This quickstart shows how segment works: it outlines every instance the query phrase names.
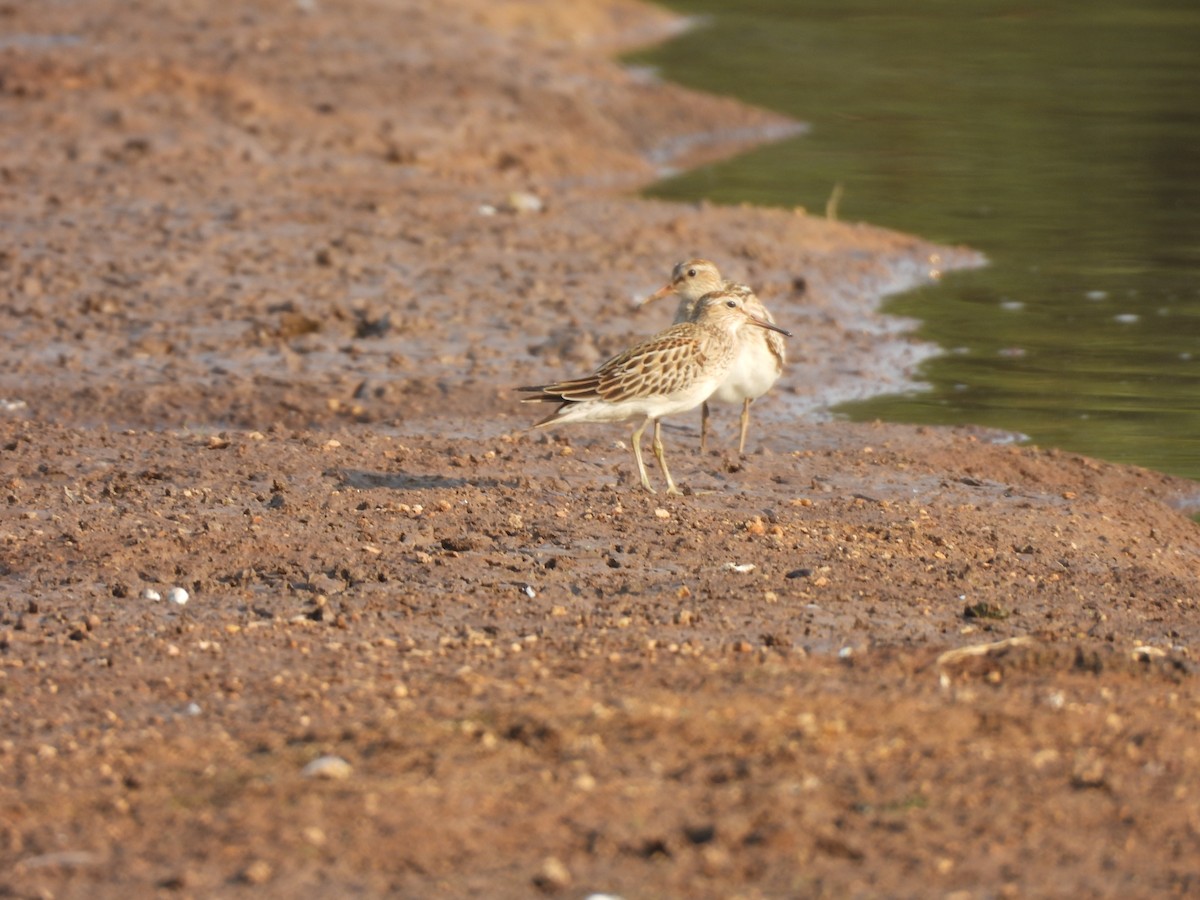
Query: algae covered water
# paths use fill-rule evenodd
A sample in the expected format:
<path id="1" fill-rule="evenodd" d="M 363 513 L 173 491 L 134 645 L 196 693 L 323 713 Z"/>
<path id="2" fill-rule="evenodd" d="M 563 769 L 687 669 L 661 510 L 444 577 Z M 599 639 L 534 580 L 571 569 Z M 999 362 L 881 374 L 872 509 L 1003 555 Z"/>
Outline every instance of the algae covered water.
<path id="1" fill-rule="evenodd" d="M 992 264 L 890 300 L 887 310 L 921 319 L 921 334 L 946 350 L 917 373 L 928 389 L 844 405 L 837 412 L 856 418 L 941 424 L 974 423 L 1018 431 L 1038 442 L 1200 478 L 1200 104 L 1200 4 L 1154 0 L 1136 6 L 1112 0 L 1053 4 L 917 2 L 755 0 L 732 7 L 714 0 L 691 0 L 671 5 L 700 17 L 692 31 L 635 59 L 674 80 L 783 111 L 811 124 L 808 134 L 664 181 L 651 192 L 662 197 L 805 207 L 819 215 L 836 190 L 839 218 L 871 222 L 982 250 Z"/>

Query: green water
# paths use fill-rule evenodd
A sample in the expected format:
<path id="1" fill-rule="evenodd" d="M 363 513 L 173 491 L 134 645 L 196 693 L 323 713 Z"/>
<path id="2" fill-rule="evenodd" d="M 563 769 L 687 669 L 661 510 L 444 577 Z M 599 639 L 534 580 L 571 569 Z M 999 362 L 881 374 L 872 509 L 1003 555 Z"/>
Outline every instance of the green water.
<path id="1" fill-rule="evenodd" d="M 893 298 L 885 309 L 922 320 L 921 334 L 948 351 L 925 364 L 918 375 L 931 389 L 846 405 L 837 410 L 854 418 L 942 424 L 975 423 L 1023 432 L 1036 442 L 1200 478 L 1200 2 L 1167 0 L 1036 3 L 921 0 L 902 5 L 878 0 L 753 0 L 737 4 L 691 0 L 670 5 L 707 17 L 698 28 L 632 61 L 657 67 L 670 79 L 788 113 L 811 124 L 809 134 L 668 180 L 651 191 L 655 196 L 805 207 L 820 214 L 835 185 L 843 186 L 838 218 L 885 225 L 943 242 L 968 244 L 986 253 L 990 267 L 946 276 L 941 284 Z"/>

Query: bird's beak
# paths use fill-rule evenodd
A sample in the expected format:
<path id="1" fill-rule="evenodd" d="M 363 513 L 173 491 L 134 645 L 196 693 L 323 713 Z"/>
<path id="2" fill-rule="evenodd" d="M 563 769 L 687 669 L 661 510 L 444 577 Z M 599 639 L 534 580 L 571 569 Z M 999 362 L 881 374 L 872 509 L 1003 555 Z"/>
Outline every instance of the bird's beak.
<path id="1" fill-rule="evenodd" d="M 791 337 L 792 333 L 774 324 L 756 316 L 748 312 L 745 313 L 752 323 L 769 330 L 771 330 L 787 337 Z"/>
<path id="2" fill-rule="evenodd" d="M 650 296 L 641 301 L 638 305 L 640 307 L 668 296 L 673 293 L 675 288 L 673 283 L 668 283 Z"/>

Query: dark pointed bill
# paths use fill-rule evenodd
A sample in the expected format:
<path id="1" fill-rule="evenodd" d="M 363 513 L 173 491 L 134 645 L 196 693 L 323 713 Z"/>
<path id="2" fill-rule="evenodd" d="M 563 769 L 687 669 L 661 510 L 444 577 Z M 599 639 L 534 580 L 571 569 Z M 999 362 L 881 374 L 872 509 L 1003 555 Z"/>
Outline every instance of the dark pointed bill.
<path id="1" fill-rule="evenodd" d="M 747 316 L 753 323 L 762 327 L 776 332 L 787 337 L 793 336 L 791 332 L 783 328 L 756 316 L 745 310 Z"/>

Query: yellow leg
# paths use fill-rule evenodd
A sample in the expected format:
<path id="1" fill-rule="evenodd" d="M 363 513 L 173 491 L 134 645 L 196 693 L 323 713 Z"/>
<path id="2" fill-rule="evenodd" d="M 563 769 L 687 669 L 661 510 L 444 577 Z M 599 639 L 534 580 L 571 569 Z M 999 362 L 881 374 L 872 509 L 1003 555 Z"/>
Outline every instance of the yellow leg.
<path id="1" fill-rule="evenodd" d="M 707 401 L 703 401 L 701 407 L 701 423 L 700 452 L 703 454 L 706 448 L 706 440 L 708 428 L 709 414 L 709 409 Z"/>
<path id="2" fill-rule="evenodd" d="M 640 426 L 635 429 L 632 435 L 632 443 L 633 451 L 638 468 L 642 485 L 648 492 L 652 494 L 656 493 L 650 483 L 644 463 L 641 448 L 641 439 L 644 432 L 651 419 L 647 418 Z"/>
<path id="3" fill-rule="evenodd" d="M 654 425 L 653 450 L 667 482 L 668 486 L 667 494 L 681 494 L 674 482 L 665 461 L 664 448 L 661 439 L 661 426 L 659 421 L 655 420 Z"/>
<path id="4" fill-rule="evenodd" d="M 745 456 L 745 446 L 749 422 L 749 411 L 752 400 L 747 397 L 744 401 L 741 416 L 740 427 L 739 456 Z"/>

